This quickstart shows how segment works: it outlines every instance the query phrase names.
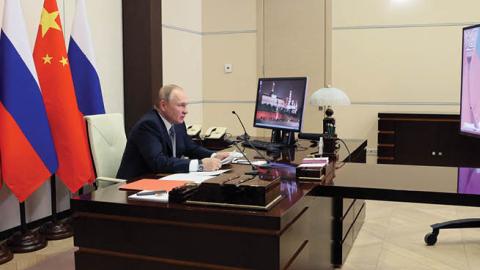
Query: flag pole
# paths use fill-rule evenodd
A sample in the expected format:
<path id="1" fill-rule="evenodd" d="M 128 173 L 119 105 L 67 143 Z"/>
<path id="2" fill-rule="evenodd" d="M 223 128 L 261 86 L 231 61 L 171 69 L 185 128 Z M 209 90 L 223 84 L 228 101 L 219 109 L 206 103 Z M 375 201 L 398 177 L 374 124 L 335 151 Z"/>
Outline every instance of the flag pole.
<path id="1" fill-rule="evenodd" d="M 6 243 L 0 243 L 0 265 L 5 263 L 9 261 L 13 258 L 13 254 L 11 252 L 5 244 Z"/>
<path id="2" fill-rule="evenodd" d="M 73 230 L 70 224 L 59 221 L 58 218 L 56 203 L 56 184 L 55 173 L 50 177 L 51 197 L 51 209 L 52 213 L 50 221 L 45 224 L 44 225 L 41 232 L 48 240 L 58 240 L 67 238 L 73 236 Z"/>
<path id="3" fill-rule="evenodd" d="M 26 222 L 25 213 L 25 202 L 19 203 L 20 209 L 20 216 L 21 220 L 20 231 L 12 235 L 8 241 L 8 245 L 10 249 L 13 253 L 23 253 L 30 252 L 42 249 L 42 248 L 46 247 L 47 243 L 46 239 L 37 231 L 39 230 L 33 231 L 28 229 Z"/>

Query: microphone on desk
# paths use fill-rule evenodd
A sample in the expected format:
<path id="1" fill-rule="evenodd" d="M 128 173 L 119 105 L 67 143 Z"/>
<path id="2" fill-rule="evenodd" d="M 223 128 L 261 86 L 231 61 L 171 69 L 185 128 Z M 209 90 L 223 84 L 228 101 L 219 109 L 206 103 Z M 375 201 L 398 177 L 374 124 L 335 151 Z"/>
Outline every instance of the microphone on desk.
<path id="1" fill-rule="evenodd" d="M 247 132 L 245 127 L 238 114 L 237 114 L 233 109 L 232 114 L 236 115 L 236 116 L 238 119 L 244 131 L 244 134 L 237 137 L 237 139 L 244 141 L 246 141 L 250 139 L 250 137 Z"/>
<path id="2" fill-rule="evenodd" d="M 237 137 L 238 140 L 242 141 L 252 148 L 254 149 L 254 150 L 258 155 L 269 163 L 270 161 L 249 141 L 250 137 L 247 132 L 245 127 L 238 114 L 234 111 L 232 111 L 232 114 L 236 115 L 244 131 L 244 134 Z M 242 151 L 241 151 L 242 153 L 244 152 Z M 230 139 L 229 141 L 231 141 Z"/>

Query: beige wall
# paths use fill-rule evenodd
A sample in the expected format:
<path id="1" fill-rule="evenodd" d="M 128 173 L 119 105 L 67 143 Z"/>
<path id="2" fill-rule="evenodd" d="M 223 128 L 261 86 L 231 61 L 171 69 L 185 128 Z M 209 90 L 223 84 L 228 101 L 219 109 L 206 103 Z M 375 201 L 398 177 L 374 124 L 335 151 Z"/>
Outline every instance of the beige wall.
<path id="1" fill-rule="evenodd" d="M 444 0 L 366 0 L 362 1 L 348 0 L 334 0 L 333 5 L 332 62 L 333 84 L 347 93 L 351 99 L 352 106 L 336 109 L 338 132 L 343 137 L 368 137 L 370 148 L 376 148 L 377 138 L 377 113 L 384 111 L 459 112 L 461 41 L 461 27 L 480 21 L 480 2 L 473 0 L 452 1 Z"/>
<path id="2" fill-rule="evenodd" d="M 262 6 L 260 6 L 262 17 L 263 27 L 262 31 L 263 43 L 263 76 L 270 77 L 307 76 L 309 79 L 305 107 L 303 131 L 308 132 L 321 132 L 322 121 L 323 115 L 319 112 L 317 108 L 313 107 L 308 104 L 308 98 L 315 90 L 324 86 L 325 82 L 325 58 L 324 54 L 325 44 L 325 1 L 311 0 L 301 0 L 297 1 L 281 0 L 264 0 Z"/>
<path id="3" fill-rule="evenodd" d="M 186 120 L 187 124 L 199 123 L 203 125 L 203 133 L 209 126 L 226 126 L 229 132 L 236 134 L 241 133 L 241 128 L 230 111 L 235 110 L 244 117 L 245 124 L 252 133 L 253 102 L 256 86 L 256 1 L 214 0 L 194 1 L 162 0 L 163 32 L 164 82 L 182 85 L 186 90 L 190 98 L 189 114 Z M 224 73 L 224 64 L 233 64 L 233 73 Z M 177 16 L 180 9 L 182 16 Z"/>
<path id="4" fill-rule="evenodd" d="M 203 123 L 203 106 L 202 102 L 203 96 L 202 88 L 203 80 L 203 69 L 202 64 L 203 60 L 202 49 L 202 1 L 194 0 L 162 0 L 162 43 L 163 65 L 163 83 L 168 84 L 173 83 L 182 86 L 188 94 L 191 103 L 186 120 L 187 124 Z"/>
<path id="5" fill-rule="evenodd" d="M 217 125 L 228 127 L 228 131 L 233 134 L 239 134 L 243 133 L 241 126 L 231 111 L 235 110 L 241 117 L 249 133 L 256 135 L 253 125 L 253 112 L 254 108 L 253 101 L 256 91 L 257 66 L 256 59 L 256 44 L 257 40 L 256 23 L 256 0 L 239 1 L 233 0 L 203 0 L 203 6 L 204 22 L 203 26 L 204 36 L 203 42 L 204 68 L 204 98 L 204 127 Z M 233 73 L 224 73 L 224 64 L 233 64 Z"/>
<path id="6" fill-rule="evenodd" d="M 90 0 L 85 0 L 92 37 L 92 41 L 96 56 L 96 62 L 102 89 L 106 111 L 123 113 L 123 75 L 121 1 L 115 0 L 104 0 L 100 1 Z M 50 182 L 46 181 L 26 202 L 26 214 L 28 222 L 48 216 L 51 212 L 50 199 Z M 19 225 L 20 221 L 18 206 L 18 201 L 5 186 L 0 191 L 0 231 L 6 230 Z M 29 39 L 32 49 L 34 44 L 38 27 L 43 1 L 35 0 L 22 0 L 21 2 Z M 75 1 L 57 0 L 65 36 L 68 43 L 75 7 Z M 57 181 L 57 210 L 62 211 L 69 208 L 70 193 L 61 182 Z M 0 0 L 0 26 L 2 25 L 4 0 Z"/>
<path id="7" fill-rule="evenodd" d="M 164 48 L 164 81 L 177 83 L 183 85 L 191 85 L 189 94 L 193 102 L 190 106 L 190 115 L 186 118 L 186 123 L 202 123 L 205 131 L 207 127 L 216 125 L 227 127 L 230 133 L 235 134 L 243 133 L 241 127 L 230 111 L 235 110 L 242 118 L 249 133 L 256 135 L 268 135 L 269 130 L 253 128 L 253 115 L 258 77 L 275 76 L 309 76 L 309 94 L 324 85 L 324 37 L 325 33 L 324 2 L 315 0 L 288 1 L 284 0 L 251 0 L 247 1 L 225 0 L 206 0 L 189 5 L 193 1 L 182 1 L 164 0 L 163 4 Z M 307 106 L 305 120 L 305 131 L 320 131 L 321 115 L 316 108 Z M 224 64 L 233 64 L 233 73 L 224 73 Z M 173 15 L 183 8 L 185 12 L 181 18 Z M 202 70 L 202 79 L 198 78 L 198 69 Z"/>

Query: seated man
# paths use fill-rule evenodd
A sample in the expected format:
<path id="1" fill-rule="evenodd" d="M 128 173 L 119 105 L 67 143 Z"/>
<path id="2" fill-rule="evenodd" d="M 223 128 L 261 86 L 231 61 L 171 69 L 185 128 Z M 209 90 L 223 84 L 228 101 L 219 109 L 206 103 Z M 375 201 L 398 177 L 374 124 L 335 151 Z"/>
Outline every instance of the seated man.
<path id="1" fill-rule="evenodd" d="M 187 98 L 186 94 L 182 88 L 176 85 L 166 85 L 159 90 L 155 103 L 154 109 L 144 115 L 133 127 L 129 134 L 124 154 L 123 155 L 120 167 L 117 173 L 117 178 L 125 179 L 129 180 L 146 174 L 157 173 L 173 173 L 199 171 L 212 171 L 221 168 L 221 160 L 227 157 L 230 153 L 224 152 L 215 153 L 194 143 L 187 134 L 184 119 L 187 112 Z M 185 159 L 184 156 L 188 157 L 194 159 Z"/>

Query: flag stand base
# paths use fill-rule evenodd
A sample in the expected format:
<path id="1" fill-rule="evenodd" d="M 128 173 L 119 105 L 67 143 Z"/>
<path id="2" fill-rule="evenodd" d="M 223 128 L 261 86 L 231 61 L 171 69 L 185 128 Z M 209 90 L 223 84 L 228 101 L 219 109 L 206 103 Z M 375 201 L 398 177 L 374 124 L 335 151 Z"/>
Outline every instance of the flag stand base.
<path id="1" fill-rule="evenodd" d="M 1 243 L 0 246 L 0 265 L 9 261 L 13 258 L 13 255 L 4 243 Z"/>
<path id="2" fill-rule="evenodd" d="M 50 177 L 51 199 L 52 213 L 51 220 L 43 225 L 41 231 L 45 238 L 49 240 L 58 240 L 67 238 L 73 236 L 73 230 L 69 222 L 63 222 L 59 221 L 57 217 L 56 200 L 56 182 L 55 173 Z"/>
<path id="3" fill-rule="evenodd" d="M 27 231 L 21 231 L 14 234 L 8 241 L 8 246 L 13 253 L 23 253 L 36 251 L 41 249 L 47 246 L 47 242 L 43 236 L 37 231 L 25 230 Z"/>
<path id="4" fill-rule="evenodd" d="M 56 221 L 51 221 L 44 224 L 41 232 L 45 237 L 48 240 L 59 240 L 68 238 L 72 236 L 73 234 L 73 230 L 70 224 L 55 220 Z"/>

